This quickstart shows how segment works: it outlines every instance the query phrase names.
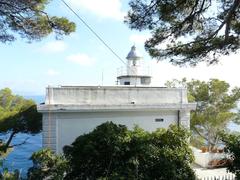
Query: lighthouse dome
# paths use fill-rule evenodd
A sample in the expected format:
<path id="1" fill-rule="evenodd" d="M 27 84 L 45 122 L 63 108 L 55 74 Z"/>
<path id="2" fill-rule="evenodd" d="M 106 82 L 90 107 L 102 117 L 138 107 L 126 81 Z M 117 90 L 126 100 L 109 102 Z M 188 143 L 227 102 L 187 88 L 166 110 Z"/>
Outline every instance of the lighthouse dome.
<path id="1" fill-rule="evenodd" d="M 142 57 L 142 55 L 137 51 L 135 46 L 132 46 L 130 51 L 127 56 L 126 59 L 131 60 L 135 60 L 143 58 Z"/>

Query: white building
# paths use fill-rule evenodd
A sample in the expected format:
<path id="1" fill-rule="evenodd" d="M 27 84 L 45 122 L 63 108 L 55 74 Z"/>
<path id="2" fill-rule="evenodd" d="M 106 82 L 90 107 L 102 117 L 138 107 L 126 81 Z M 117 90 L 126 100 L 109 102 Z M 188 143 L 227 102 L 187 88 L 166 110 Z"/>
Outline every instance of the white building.
<path id="1" fill-rule="evenodd" d="M 195 104 L 187 102 L 187 89 L 156 87 L 147 86 L 151 83 L 151 77 L 145 74 L 141 74 L 141 68 L 140 64 L 141 58 L 138 54 L 135 47 L 133 47 L 127 57 L 127 63 L 126 72 L 117 77 L 120 86 L 71 86 L 47 87 L 45 104 L 39 105 L 37 110 L 43 114 L 43 146 L 51 148 L 57 152 L 61 152 L 64 145 L 71 144 L 78 136 L 91 131 L 97 126 L 107 121 L 111 121 L 119 124 L 123 124 L 132 129 L 136 124 L 145 130 L 152 131 L 162 127 L 166 128 L 171 124 L 178 124 L 189 128 L 190 118 L 190 110 L 195 108 Z"/>

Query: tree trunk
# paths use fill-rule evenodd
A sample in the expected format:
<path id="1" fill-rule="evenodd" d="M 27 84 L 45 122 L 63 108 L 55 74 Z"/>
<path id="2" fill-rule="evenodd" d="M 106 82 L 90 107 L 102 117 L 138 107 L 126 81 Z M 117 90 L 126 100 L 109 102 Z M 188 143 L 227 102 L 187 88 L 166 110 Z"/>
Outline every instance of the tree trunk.
<path id="1" fill-rule="evenodd" d="M 10 136 L 5 145 L 4 146 L 4 152 L 6 152 L 9 147 L 10 144 L 13 138 L 16 133 L 14 130 L 10 135 Z"/>

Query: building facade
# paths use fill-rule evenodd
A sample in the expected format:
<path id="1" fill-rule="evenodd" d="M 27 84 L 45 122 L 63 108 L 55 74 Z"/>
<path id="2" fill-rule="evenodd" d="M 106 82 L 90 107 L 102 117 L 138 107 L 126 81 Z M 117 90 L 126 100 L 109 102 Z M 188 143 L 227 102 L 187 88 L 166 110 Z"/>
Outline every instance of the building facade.
<path id="1" fill-rule="evenodd" d="M 136 48 L 133 46 L 127 58 L 128 60 L 126 74 L 121 75 L 117 78 L 120 85 L 114 86 L 71 86 L 47 87 L 46 92 L 46 99 L 44 104 L 38 106 L 38 111 L 43 114 L 43 147 L 49 147 L 58 153 L 61 153 L 64 146 L 70 144 L 80 135 L 90 132 L 97 126 L 107 121 L 111 121 L 118 124 L 123 124 L 131 129 L 136 125 L 148 131 L 153 131 L 159 128 L 166 128 L 171 124 L 183 125 L 189 129 L 190 123 L 190 111 L 197 106 L 193 103 L 188 103 L 186 89 L 173 88 L 155 87 L 149 86 L 152 78 L 148 75 L 142 75 L 136 66 L 141 58 L 136 52 Z M 147 78 L 146 82 L 140 78 Z M 137 62 L 133 62 L 134 58 Z"/>

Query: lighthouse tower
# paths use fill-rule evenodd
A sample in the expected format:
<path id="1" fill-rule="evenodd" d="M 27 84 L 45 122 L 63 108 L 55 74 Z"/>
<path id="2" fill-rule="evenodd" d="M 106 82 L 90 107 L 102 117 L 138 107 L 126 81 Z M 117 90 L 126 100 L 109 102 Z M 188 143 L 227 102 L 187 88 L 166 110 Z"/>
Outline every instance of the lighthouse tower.
<path id="1" fill-rule="evenodd" d="M 134 86 L 141 85 L 150 85 L 151 81 L 151 76 L 149 76 L 149 72 L 147 72 L 147 70 L 142 64 L 143 59 L 139 52 L 137 51 L 135 46 L 132 46 L 130 51 L 126 57 L 127 61 L 126 67 L 123 68 L 125 69 L 121 69 L 120 74 L 117 78 L 117 80 L 118 84 L 123 85 L 136 85 Z"/>

